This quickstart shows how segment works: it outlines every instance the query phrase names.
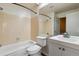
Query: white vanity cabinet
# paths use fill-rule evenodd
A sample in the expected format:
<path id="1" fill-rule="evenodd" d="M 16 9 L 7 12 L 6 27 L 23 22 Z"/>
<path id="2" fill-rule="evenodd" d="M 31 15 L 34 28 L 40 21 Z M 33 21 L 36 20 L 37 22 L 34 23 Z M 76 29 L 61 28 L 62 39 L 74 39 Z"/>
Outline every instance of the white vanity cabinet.
<path id="1" fill-rule="evenodd" d="M 21 49 L 19 50 L 18 50 L 7 55 L 8 56 L 27 56 L 27 52 L 26 49 Z"/>
<path id="2" fill-rule="evenodd" d="M 48 48 L 49 52 L 48 50 L 49 56 L 61 56 L 62 52 L 61 49 L 61 45 L 53 44 L 54 43 L 50 43 L 48 44 Z"/>
<path id="3" fill-rule="evenodd" d="M 79 56 L 79 50 L 75 49 L 70 47 L 62 46 L 62 56 Z"/>
<path id="4" fill-rule="evenodd" d="M 48 44 L 48 49 L 49 47 L 48 51 L 49 49 L 49 54 L 48 52 L 49 56 L 79 56 L 79 50 L 73 48 L 60 44 L 49 41 Z"/>

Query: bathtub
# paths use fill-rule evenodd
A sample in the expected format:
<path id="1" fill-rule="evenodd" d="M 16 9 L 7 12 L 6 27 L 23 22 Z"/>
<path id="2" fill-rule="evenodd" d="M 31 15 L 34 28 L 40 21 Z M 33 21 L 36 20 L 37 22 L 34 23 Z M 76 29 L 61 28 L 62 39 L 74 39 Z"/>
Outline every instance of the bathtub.
<path id="1" fill-rule="evenodd" d="M 32 46 L 34 42 L 35 44 L 37 43 L 31 40 L 27 40 L 29 41 L 25 41 L 12 44 L 0 47 L 0 56 L 20 56 L 24 55 L 22 56 L 28 55 L 26 50 L 31 44 Z"/>

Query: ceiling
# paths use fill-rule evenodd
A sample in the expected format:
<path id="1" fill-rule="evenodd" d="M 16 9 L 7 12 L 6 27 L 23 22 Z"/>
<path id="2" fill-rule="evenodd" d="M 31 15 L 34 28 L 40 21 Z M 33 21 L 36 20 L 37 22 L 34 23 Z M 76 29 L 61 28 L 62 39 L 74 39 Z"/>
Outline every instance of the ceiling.
<path id="1" fill-rule="evenodd" d="M 29 8 L 30 9 L 36 12 L 37 12 L 38 5 L 35 3 L 19 3 L 19 4 Z"/>
<path id="2" fill-rule="evenodd" d="M 71 10 L 79 8 L 79 3 L 49 3 L 49 4 L 40 9 L 39 12 L 40 14 L 44 14 L 47 15 L 54 11 L 54 12 L 59 13 Z M 36 12 L 37 12 L 37 7 L 38 9 L 39 5 L 35 3 L 19 3 L 22 5 L 31 9 Z"/>
<path id="3" fill-rule="evenodd" d="M 37 10 L 38 5 L 34 3 L 13 3 L 15 4 L 9 3 L 0 3 L 0 7 L 3 8 L 3 11 L 14 12 L 15 14 L 15 11 L 19 13 L 22 12 L 24 12 L 24 10 L 28 10 L 27 9 L 31 11 L 32 9 L 35 13 Z M 23 8 L 23 6 L 24 6 L 24 7 Z M 27 8 L 24 8 L 25 7 Z M 1 11 L 1 10 L 0 9 L 0 11 Z"/>
<path id="4" fill-rule="evenodd" d="M 54 12 L 59 13 L 71 10 L 79 8 L 79 3 L 51 3 L 49 4 L 40 10 L 40 13 L 47 14 L 48 14 L 54 11 Z"/>
<path id="5" fill-rule="evenodd" d="M 0 10 L 0 12 L 4 12 L 8 13 L 19 16 L 26 16 L 24 15 L 30 16 L 28 14 L 30 13 L 27 11 L 30 11 L 22 7 L 9 3 L 0 3 L 0 7 L 4 8 L 2 9 L 4 10 Z"/>
<path id="6" fill-rule="evenodd" d="M 50 3 L 39 10 L 39 12 L 41 14 L 49 15 L 51 12 L 53 12 L 53 11 L 57 13 L 61 13 L 61 12 L 69 11 L 70 10 L 76 9 L 79 8 L 79 3 Z M 4 7 L 4 9 L 8 10 L 8 7 L 9 9 L 12 9 L 8 11 L 16 11 L 16 8 L 18 13 L 20 13 L 22 11 L 22 9 L 25 9 L 25 8 L 23 8 L 22 6 L 17 6 L 18 5 L 8 4 L 8 3 L 4 3 L 4 4 L 0 3 L 0 6 Z M 36 3 L 17 3 L 19 4 L 22 5 L 34 11 L 34 12 L 37 12 L 37 9 L 39 7 L 39 4 L 36 4 Z M 12 7 L 12 6 L 14 6 Z M 14 7 L 14 8 L 13 8 Z M 19 10 L 19 11 L 18 11 Z"/>

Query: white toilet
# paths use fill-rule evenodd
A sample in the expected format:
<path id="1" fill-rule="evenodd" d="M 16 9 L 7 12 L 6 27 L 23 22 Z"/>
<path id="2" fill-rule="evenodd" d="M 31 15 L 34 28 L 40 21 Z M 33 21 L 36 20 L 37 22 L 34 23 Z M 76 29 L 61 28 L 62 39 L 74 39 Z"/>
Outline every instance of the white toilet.
<path id="1" fill-rule="evenodd" d="M 36 44 L 34 44 L 31 46 L 27 48 L 28 55 L 31 56 L 41 56 L 41 52 L 40 52 L 42 47 L 46 46 L 46 37 L 37 36 L 37 40 Z"/>

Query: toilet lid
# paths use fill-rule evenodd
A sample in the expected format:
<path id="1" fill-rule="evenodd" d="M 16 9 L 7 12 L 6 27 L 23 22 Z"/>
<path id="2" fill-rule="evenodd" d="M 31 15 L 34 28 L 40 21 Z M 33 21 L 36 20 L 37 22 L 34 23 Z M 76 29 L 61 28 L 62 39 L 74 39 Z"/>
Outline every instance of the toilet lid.
<path id="1" fill-rule="evenodd" d="M 37 45 L 33 45 L 29 47 L 28 46 L 27 51 L 31 51 L 40 50 L 41 48 L 41 47 Z"/>

